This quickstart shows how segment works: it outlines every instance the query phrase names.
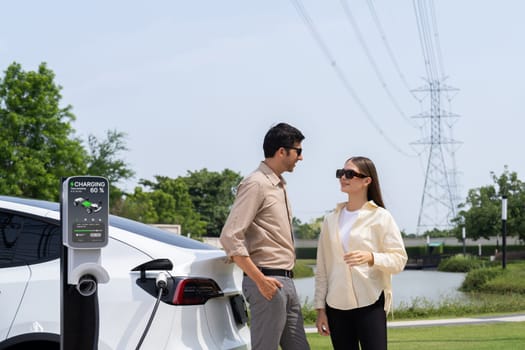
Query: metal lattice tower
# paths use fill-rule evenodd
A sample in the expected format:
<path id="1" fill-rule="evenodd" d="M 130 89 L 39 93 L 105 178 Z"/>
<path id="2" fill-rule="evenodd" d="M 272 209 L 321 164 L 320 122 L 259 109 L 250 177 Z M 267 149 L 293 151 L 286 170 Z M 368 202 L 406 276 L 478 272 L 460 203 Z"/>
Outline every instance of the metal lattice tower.
<path id="1" fill-rule="evenodd" d="M 456 214 L 456 209 L 458 201 L 455 162 L 455 152 L 459 143 L 452 138 L 452 128 L 455 119 L 460 116 L 447 112 L 442 106 L 442 94 L 458 90 L 445 85 L 439 80 L 429 80 L 427 86 L 413 91 L 424 92 L 430 94 L 430 112 L 422 113 L 414 118 L 421 118 L 429 122 L 429 134 L 414 143 L 416 145 L 424 145 L 428 155 L 426 166 L 426 172 L 417 226 L 417 235 L 425 231 L 434 229 L 446 229 L 451 227 L 451 220 Z"/>

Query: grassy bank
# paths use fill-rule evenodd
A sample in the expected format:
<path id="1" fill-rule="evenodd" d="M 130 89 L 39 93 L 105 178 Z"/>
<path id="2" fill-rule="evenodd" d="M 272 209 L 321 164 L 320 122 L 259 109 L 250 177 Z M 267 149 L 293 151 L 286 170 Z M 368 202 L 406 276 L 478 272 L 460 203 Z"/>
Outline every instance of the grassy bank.
<path id="1" fill-rule="evenodd" d="M 517 323 L 501 323 L 429 327 L 392 328 L 388 330 L 388 346 L 389 350 L 417 350 L 424 349 L 471 350 L 493 350 L 522 349 L 525 343 L 525 322 Z M 308 340 L 312 349 L 321 350 L 328 350 L 332 349 L 331 343 L 329 337 L 323 337 L 315 333 L 313 334 L 307 334 Z"/>
<path id="2" fill-rule="evenodd" d="M 521 294 L 494 294 L 488 293 L 470 292 L 463 298 L 445 298 L 437 303 L 429 301 L 424 298 L 414 298 L 410 304 L 403 303 L 395 309 L 395 320 L 406 319 L 441 318 L 444 317 L 456 317 L 471 316 L 487 314 L 501 314 L 525 311 L 525 295 Z M 393 320 L 392 314 L 389 314 L 389 320 Z"/>

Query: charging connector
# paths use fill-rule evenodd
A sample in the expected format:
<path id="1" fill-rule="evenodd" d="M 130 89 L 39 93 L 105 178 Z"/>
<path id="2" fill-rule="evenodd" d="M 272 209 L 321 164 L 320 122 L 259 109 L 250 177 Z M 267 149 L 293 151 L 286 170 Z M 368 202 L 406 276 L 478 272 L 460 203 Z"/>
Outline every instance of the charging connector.
<path id="1" fill-rule="evenodd" d="M 166 287 L 167 289 L 167 281 L 169 277 L 167 273 L 163 271 L 159 273 L 156 278 L 156 288 L 164 290 Z"/>
<path id="2" fill-rule="evenodd" d="M 167 281 L 169 277 L 168 273 L 162 271 L 158 273 L 158 274 L 155 280 L 155 284 L 158 290 L 158 296 L 154 307 L 145 329 L 142 335 L 136 348 L 136 350 L 139 350 L 148 332 L 159 305 L 161 298 L 168 285 Z"/>

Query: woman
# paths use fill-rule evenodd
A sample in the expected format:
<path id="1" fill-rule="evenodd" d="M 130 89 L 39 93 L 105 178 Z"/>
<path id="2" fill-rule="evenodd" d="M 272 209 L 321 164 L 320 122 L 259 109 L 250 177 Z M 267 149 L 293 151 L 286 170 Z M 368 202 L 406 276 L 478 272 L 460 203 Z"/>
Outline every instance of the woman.
<path id="1" fill-rule="evenodd" d="M 330 335 L 334 349 L 359 350 L 359 343 L 362 350 L 387 349 L 386 316 L 391 306 L 392 295 L 391 286 L 391 275 L 402 271 L 407 261 L 407 256 L 399 229 L 392 216 L 384 207 L 377 173 L 373 162 L 365 157 L 352 157 L 345 162 L 344 168 L 336 170 L 336 176 L 340 181 L 341 191 L 348 195 L 347 202 L 339 203 L 334 211 L 327 215 L 324 220 L 318 244 L 315 294 L 314 303 L 317 313 L 316 326 L 320 335 Z"/>

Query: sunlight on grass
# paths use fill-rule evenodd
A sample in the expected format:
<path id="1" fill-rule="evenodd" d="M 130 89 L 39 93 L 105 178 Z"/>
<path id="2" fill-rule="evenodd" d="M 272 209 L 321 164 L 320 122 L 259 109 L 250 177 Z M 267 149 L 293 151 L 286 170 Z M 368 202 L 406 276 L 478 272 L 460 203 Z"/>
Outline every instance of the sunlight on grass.
<path id="1" fill-rule="evenodd" d="M 525 342 L 525 322 L 520 322 L 516 323 L 498 323 L 469 325 L 447 326 L 421 327 L 398 328 L 388 329 L 388 346 L 389 350 L 418 350 L 422 349 L 457 350 L 492 350 L 523 349 Z M 307 334 L 311 348 L 317 350 L 329 350 L 333 349 L 329 337 L 323 337 L 315 333 Z"/>

